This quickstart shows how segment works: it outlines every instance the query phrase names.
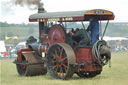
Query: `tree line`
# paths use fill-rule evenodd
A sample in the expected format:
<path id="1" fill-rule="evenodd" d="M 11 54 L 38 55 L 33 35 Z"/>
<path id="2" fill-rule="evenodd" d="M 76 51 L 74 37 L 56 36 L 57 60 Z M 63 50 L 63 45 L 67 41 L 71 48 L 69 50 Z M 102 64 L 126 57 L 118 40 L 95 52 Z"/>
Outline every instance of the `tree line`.
<path id="1" fill-rule="evenodd" d="M 23 23 L 21 24 L 10 24 L 6 22 L 0 22 L 0 27 L 10 27 L 8 26 L 17 27 L 33 27 L 34 25 L 34 27 L 38 26 L 38 24 L 34 24 L 36 23 L 32 24 L 28 23 L 28 24 Z"/>
<path id="2" fill-rule="evenodd" d="M 105 35 L 107 36 L 114 37 L 128 37 L 128 22 L 122 23 L 124 22 L 115 22 L 117 23 L 113 22 L 111 23 L 109 23 L 107 30 Z M 18 28 L 16 29 L 20 28 L 19 29 L 22 27 L 28 29 L 26 28 L 31 28 L 27 31 L 30 31 L 27 33 L 30 33 L 34 31 L 34 27 L 35 28 L 37 28 L 35 30 L 38 30 L 38 23 L 33 23 L 35 24 L 31 23 L 25 24 L 26 23 L 18 24 L 9 24 L 6 22 L 0 22 L 0 30 L 4 29 L 4 28 L 8 29 L 6 28 L 10 29 L 7 31 L 9 32 L 9 30 L 11 30 L 10 26 L 11 27 L 13 28 L 16 27 Z M 80 27 L 81 28 L 82 27 L 81 24 L 77 24 L 76 26 L 76 23 L 71 24 L 67 23 L 71 26 L 69 27 Z M 102 33 L 105 27 L 106 23 L 102 23 Z M 85 23 L 86 28 L 87 26 L 89 25 Z M 24 30 L 20 30 L 24 33 L 23 31 L 26 31 Z M 9 35 L 13 35 L 10 33 L 9 33 Z"/>

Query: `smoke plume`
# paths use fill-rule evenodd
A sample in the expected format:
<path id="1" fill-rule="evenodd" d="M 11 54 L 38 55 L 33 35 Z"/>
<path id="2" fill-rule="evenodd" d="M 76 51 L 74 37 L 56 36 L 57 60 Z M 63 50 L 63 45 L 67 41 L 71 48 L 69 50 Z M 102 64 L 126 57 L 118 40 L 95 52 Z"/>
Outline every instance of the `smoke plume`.
<path id="1" fill-rule="evenodd" d="M 0 8 L 1 6 L 1 11 L 0 9 L 1 15 L 13 15 L 14 14 L 16 9 L 17 9 L 17 6 L 23 7 L 25 7 L 23 8 L 28 7 L 29 10 L 37 10 L 39 8 L 43 8 L 43 2 L 42 4 L 41 0 L 3 0 L 2 2 L 1 0 L 0 6 L 1 4 Z"/>
<path id="2" fill-rule="evenodd" d="M 22 6 L 27 5 L 29 7 L 35 5 L 33 6 L 37 6 L 33 9 L 41 8 L 42 7 L 43 9 L 43 2 L 42 4 L 41 0 L 15 0 L 15 5 L 19 5 Z"/>

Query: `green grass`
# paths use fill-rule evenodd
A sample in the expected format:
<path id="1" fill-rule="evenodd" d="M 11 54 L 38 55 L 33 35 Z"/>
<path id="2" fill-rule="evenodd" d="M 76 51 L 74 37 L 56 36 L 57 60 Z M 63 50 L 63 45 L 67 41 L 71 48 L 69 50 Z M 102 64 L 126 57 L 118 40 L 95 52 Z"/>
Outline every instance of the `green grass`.
<path id="1" fill-rule="evenodd" d="M 16 69 L 15 64 L 12 63 L 14 59 L 0 59 L 0 83 L 1 83 L 0 85 L 128 85 L 128 52 L 120 52 L 116 53 L 112 53 L 112 66 L 110 69 L 108 65 L 104 67 L 104 68 L 101 74 L 93 78 L 89 78 L 83 79 L 80 78 L 76 75 L 73 76 L 72 79 L 68 80 L 57 80 L 52 78 L 49 74 L 42 76 L 25 77 L 22 76 L 22 77 L 18 75 Z"/>

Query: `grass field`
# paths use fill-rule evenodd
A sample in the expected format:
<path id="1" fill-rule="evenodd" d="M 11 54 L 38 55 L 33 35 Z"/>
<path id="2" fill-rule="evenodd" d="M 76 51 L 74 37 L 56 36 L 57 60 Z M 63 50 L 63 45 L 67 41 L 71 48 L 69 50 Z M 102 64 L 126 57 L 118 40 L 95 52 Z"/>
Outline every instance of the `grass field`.
<path id="1" fill-rule="evenodd" d="M 72 79 L 68 80 L 56 80 L 54 79 L 48 74 L 44 76 L 39 76 L 27 77 L 23 77 L 22 75 L 22 77 L 18 75 L 16 69 L 15 64 L 12 63 L 14 59 L 0 59 L 0 85 L 128 85 L 128 52 L 120 52 L 116 53 L 112 53 L 112 66 L 110 69 L 108 65 L 104 67 L 104 68 L 101 74 L 93 78 L 89 78 L 83 79 L 80 78 L 76 75 L 73 76 Z"/>

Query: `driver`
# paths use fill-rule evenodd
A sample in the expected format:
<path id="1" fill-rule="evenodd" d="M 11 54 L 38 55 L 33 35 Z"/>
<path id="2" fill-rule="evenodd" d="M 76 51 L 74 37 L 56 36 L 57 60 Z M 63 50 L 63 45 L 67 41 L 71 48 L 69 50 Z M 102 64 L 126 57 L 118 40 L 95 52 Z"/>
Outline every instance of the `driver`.
<path id="1" fill-rule="evenodd" d="M 90 19 L 90 23 L 86 31 L 90 31 L 91 33 L 91 40 L 92 38 L 91 42 L 92 47 L 98 39 L 99 41 L 99 24 L 98 20 L 92 19 Z"/>

